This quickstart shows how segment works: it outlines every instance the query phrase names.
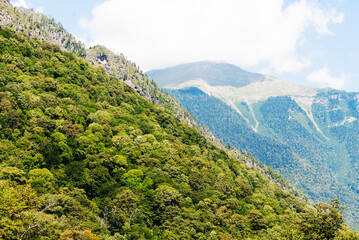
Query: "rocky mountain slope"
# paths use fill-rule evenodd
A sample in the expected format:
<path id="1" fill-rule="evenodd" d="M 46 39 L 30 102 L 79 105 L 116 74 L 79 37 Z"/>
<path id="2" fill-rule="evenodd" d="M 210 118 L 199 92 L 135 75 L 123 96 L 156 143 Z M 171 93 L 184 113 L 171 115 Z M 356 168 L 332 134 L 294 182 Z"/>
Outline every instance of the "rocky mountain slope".
<path id="1" fill-rule="evenodd" d="M 329 89 L 320 89 L 299 85 L 271 77 L 265 76 L 257 81 L 250 80 L 246 84 L 238 85 L 242 80 L 222 79 L 223 76 L 237 76 L 238 68 L 233 74 L 229 72 L 224 74 L 212 75 L 210 80 L 198 76 L 206 77 L 207 73 L 197 74 L 204 69 L 222 69 L 225 71 L 231 67 L 223 68 L 223 64 L 201 62 L 168 69 L 153 71 L 147 74 L 156 81 L 156 76 L 161 76 L 160 82 L 163 87 L 169 86 L 168 91 L 188 109 L 192 112 L 198 121 L 209 128 L 215 136 L 254 156 L 264 163 L 278 170 L 297 187 L 306 193 L 315 201 L 324 201 L 336 197 L 340 198 L 348 207 L 348 221 L 355 227 L 359 217 L 359 193 L 358 189 L 359 137 L 359 94 Z M 194 73 L 183 78 L 174 85 L 170 82 L 165 82 L 168 73 L 172 74 L 177 69 L 181 69 L 186 72 L 185 68 L 189 68 L 189 72 Z M 259 75 L 254 73 L 252 80 Z M 217 70 L 209 70 L 214 74 Z M 202 66 L 195 71 L 196 66 Z M 234 81 L 232 86 L 229 81 Z"/>
<path id="2" fill-rule="evenodd" d="M 257 171 L 230 156 L 207 140 L 194 129 L 176 119 L 171 111 L 145 100 L 126 84 L 106 74 L 103 68 L 92 66 L 72 53 L 61 51 L 59 46 L 27 37 L 8 28 L 0 27 L 0 153 L 0 239 L 81 239 L 86 240 L 145 239 L 347 239 L 358 239 L 358 235 L 343 225 L 342 209 L 338 200 L 311 207 L 274 184 Z M 252 157 L 240 155 L 250 161 Z"/>
<path id="3" fill-rule="evenodd" d="M 65 49 L 76 54 L 77 55 L 84 56 L 85 52 L 85 45 L 79 41 L 72 35 L 65 30 L 60 24 L 53 19 L 47 17 L 43 14 L 31 11 L 25 8 L 19 7 L 15 7 L 7 0 L 0 0 L 0 26 L 7 26 L 12 28 L 19 32 L 25 33 L 28 37 L 32 37 L 59 45 L 63 49 Z"/>

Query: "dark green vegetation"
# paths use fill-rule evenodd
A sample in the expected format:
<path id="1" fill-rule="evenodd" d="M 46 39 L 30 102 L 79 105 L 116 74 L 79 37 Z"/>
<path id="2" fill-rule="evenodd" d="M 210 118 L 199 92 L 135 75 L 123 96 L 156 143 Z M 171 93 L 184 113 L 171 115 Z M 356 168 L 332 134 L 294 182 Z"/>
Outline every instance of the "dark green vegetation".
<path id="1" fill-rule="evenodd" d="M 284 169 L 288 166 L 282 164 L 287 154 L 291 154 L 290 149 L 283 144 L 280 143 L 257 133 L 252 130 L 238 112 L 217 98 L 206 94 L 197 88 L 191 87 L 191 88 L 175 90 L 165 90 L 168 92 L 182 103 L 184 107 L 190 110 L 196 117 L 198 122 L 212 130 L 213 134 L 226 142 L 230 143 L 238 148 L 249 152 L 259 159 L 263 159 L 264 164 L 272 163 L 272 166 L 277 169 Z M 263 149 L 276 149 L 277 153 L 273 154 Z"/>
<path id="2" fill-rule="evenodd" d="M 336 203 L 330 207 L 326 205 L 315 210 L 268 181 L 261 174 L 228 156 L 225 151 L 219 149 L 191 128 L 179 122 L 170 111 L 144 100 L 130 87 L 106 75 L 102 67 L 95 68 L 71 53 L 62 52 L 58 46 L 26 37 L 6 28 L 0 28 L 0 37 L 0 235 L 2 239 L 207 239 L 255 238 L 260 239 L 333 239 L 353 239 L 355 234 L 344 228 L 340 208 Z M 321 230 L 321 225 L 330 223 L 329 232 Z"/>
<path id="3" fill-rule="evenodd" d="M 182 103 L 184 107 L 190 110 L 196 117 L 199 123 L 206 126 L 211 129 L 214 135 L 240 149 L 248 152 L 252 155 L 259 159 L 264 163 L 278 170 L 287 176 L 289 172 L 294 171 L 300 164 L 297 157 L 294 154 L 291 148 L 287 145 L 255 132 L 251 129 L 239 113 L 234 110 L 229 106 L 217 98 L 208 95 L 196 88 L 187 88 L 189 89 L 167 90 L 168 92 Z M 301 175 L 297 172 L 291 179 L 292 180 Z M 287 158 L 296 160 L 298 162 L 290 162 L 286 161 Z M 302 187 L 301 182 L 294 181 L 298 187 Z M 312 175 L 309 177 L 313 178 L 316 176 Z M 308 175 L 312 173 L 302 173 Z"/>

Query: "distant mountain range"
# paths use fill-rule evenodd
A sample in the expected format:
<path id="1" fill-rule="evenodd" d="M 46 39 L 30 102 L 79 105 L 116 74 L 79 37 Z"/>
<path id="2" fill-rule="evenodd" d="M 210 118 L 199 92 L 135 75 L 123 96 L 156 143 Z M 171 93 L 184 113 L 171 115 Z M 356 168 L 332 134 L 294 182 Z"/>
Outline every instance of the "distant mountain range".
<path id="1" fill-rule="evenodd" d="M 147 72 L 148 76 L 154 80 L 185 107 L 193 113 L 199 123 L 208 127 L 214 135 L 240 149 L 248 152 L 264 163 L 278 170 L 297 187 L 306 193 L 315 201 L 325 201 L 337 197 L 348 207 L 347 214 L 348 221 L 357 227 L 355 219 L 359 216 L 359 110 L 359 93 L 351 93 L 330 89 L 322 89 L 299 85 L 272 77 L 247 72 L 231 64 L 208 62 L 196 62 L 159 70 Z"/>

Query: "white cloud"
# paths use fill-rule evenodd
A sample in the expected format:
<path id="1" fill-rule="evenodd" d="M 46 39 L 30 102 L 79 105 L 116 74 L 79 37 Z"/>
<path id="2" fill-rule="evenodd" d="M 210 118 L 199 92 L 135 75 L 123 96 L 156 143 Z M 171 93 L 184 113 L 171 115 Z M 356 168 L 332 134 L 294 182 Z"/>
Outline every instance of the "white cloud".
<path id="1" fill-rule="evenodd" d="M 329 87 L 337 89 L 343 89 L 346 83 L 346 76 L 343 74 L 342 73 L 340 77 L 334 77 L 330 75 L 330 71 L 327 67 L 323 67 L 317 71 L 310 73 L 307 77 L 308 80 L 314 83 L 318 83 L 320 86 L 321 87 Z"/>
<path id="2" fill-rule="evenodd" d="M 28 5 L 26 1 L 24 0 L 15 0 L 17 1 L 12 1 L 10 2 L 14 5 L 13 6 L 17 7 L 21 7 L 28 8 Z"/>
<path id="3" fill-rule="evenodd" d="M 288 55 L 286 56 L 282 56 L 276 57 L 271 60 L 269 65 L 271 69 L 278 73 L 289 72 L 297 72 L 303 69 L 304 68 L 308 67 L 312 64 L 310 60 L 303 57 Z"/>
<path id="4" fill-rule="evenodd" d="M 29 5 L 26 0 L 11 0 L 12 5 L 16 7 L 23 7 L 28 9 L 30 8 Z M 42 13 L 44 12 L 44 7 L 42 6 L 40 6 L 35 9 L 32 9 L 35 11 L 33 12 Z"/>
<path id="5" fill-rule="evenodd" d="M 336 14 L 338 15 L 336 16 L 332 19 L 333 23 L 338 24 L 342 23 L 344 20 L 344 14 L 342 13 L 338 13 L 340 14 Z"/>
<path id="6" fill-rule="evenodd" d="M 105 45 L 118 52 L 122 52 L 132 60 L 139 64 L 145 70 L 187 62 L 205 60 L 225 61 L 242 66 L 254 66 L 260 63 L 268 63 L 268 68 L 278 72 L 295 72 L 311 65 L 310 60 L 298 54 L 298 48 L 305 40 L 305 32 L 309 29 L 313 29 L 319 36 L 332 34 L 329 28 L 330 24 L 343 22 L 343 14 L 337 12 L 333 9 L 323 9 L 314 2 L 303 0 L 295 1 L 284 6 L 283 0 L 144 0 L 109 0 L 93 8 L 93 17 L 89 20 L 81 19 L 81 26 L 90 31 L 91 41 Z"/>
<path id="7" fill-rule="evenodd" d="M 42 6 L 38 7 L 35 9 L 35 12 L 40 13 L 44 13 L 44 7 Z"/>

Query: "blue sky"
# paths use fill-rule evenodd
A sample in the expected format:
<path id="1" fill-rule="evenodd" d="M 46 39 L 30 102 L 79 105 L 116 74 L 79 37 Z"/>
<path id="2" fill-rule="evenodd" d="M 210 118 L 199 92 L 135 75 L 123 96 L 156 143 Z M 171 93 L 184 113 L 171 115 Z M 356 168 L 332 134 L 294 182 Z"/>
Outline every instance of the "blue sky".
<path id="1" fill-rule="evenodd" d="M 162 68 L 186 62 L 208 60 L 229 62 L 249 71 L 260 72 L 287 80 L 302 84 L 323 87 L 330 87 L 352 91 L 359 91 L 359 28 L 359 1 L 349 0 L 298 0 L 294 1 L 272 0 L 254 0 L 250 1 L 232 0 L 69 0 L 56 1 L 52 0 L 16 0 L 17 3 L 41 12 L 56 19 L 69 31 L 90 45 L 101 43 L 117 53 L 122 53 L 146 71 L 155 68 Z"/>

